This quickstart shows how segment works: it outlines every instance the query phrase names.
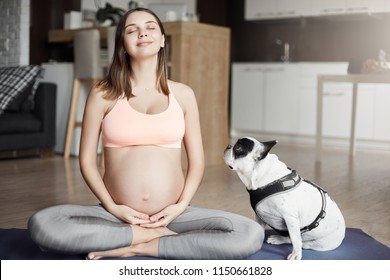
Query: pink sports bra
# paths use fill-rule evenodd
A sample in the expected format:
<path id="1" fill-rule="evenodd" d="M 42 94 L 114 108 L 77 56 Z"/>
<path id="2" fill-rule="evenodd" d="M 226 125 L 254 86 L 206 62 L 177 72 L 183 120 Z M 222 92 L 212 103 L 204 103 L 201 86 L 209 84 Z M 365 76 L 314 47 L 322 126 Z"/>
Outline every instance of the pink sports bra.
<path id="1" fill-rule="evenodd" d="M 185 129 L 185 125 L 184 114 L 179 104 L 171 92 L 168 96 L 169 100 L 168 108 L 163 112 L 155 114 L 147 114 L 139 112 L 133 109 L 126 98 L 119 98 L 113 108 L 104 118 L 102 124 L 102 130 L 103 142 L 105 147 L 120 147 L 142 145 L 152 145 L 171 148 L 181 148 L 181 144 Z"/>

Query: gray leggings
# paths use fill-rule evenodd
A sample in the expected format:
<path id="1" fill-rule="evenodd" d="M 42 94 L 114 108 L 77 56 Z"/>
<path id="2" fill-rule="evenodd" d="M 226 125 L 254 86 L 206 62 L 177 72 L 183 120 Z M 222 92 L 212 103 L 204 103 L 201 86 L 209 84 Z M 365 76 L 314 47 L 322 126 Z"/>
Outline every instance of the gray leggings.
<path id="1" fill-rule="evenodd" d="M 189 206 L 183 213 L 169 224 L 167 228 L 179 234 L 160 238 L 158 251 L 160 258 L 173 259 L 243 259 L 253 254 L 261 248 L 264 238 L 264 229 L 256 222 L 243 216 L 218 210 Z M 131 227 L 111 214 L 99 205 L 93 206 L 71 205 L 59 205 L 44 209 L 36 213 L 29 219 L 28 226 L 32 239 L 44 250 L 72 254 L 82 254 L 91 252 L 108 250 L 128 246 L 132 244 L 132 231 Z"/>

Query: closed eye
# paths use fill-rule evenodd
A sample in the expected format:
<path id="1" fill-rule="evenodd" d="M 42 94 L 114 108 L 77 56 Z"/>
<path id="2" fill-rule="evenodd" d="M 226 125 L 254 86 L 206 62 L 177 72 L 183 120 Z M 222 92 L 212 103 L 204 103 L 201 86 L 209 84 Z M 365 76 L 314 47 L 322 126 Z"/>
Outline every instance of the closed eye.
<path id="1" fill-rule="evenodd" d="M 137 31 L 137 29 L 131 28 L 129 29 L 127 29 L 126 32 L 127 34 L 131 34 Z"/>

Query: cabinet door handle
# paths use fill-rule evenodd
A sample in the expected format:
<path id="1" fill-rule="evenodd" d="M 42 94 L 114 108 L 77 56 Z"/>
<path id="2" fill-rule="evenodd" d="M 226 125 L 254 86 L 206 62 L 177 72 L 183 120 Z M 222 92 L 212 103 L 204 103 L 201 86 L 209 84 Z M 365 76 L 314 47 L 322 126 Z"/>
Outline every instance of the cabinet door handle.
<path id="1" fill-rule="evenodd" d="M 297 13 L 293 10 L 289 10 L 291 11 L 281 11 L 276 14 L 279 16 L 285 16 L 283 15 L 290 16 L 294 15 Z"/>
<path id="2" fill-rule="evenodd" d="M 277 68 L 265 68 L 265 70 L 263 71 L 268 72 L 283 72 L 284 70 L 284 68 L 283 67 L 279 67 Z"/>
<path id="3" fill-rule="evenodd" d="M 368 11 L 368 7 L 352 7 L 345 9 L 349 12 L 356 12 L 363 11 L 361 12 Z"/>
<path id="4" fill-rule="evenodd" d="M 338 97 L 343 96 L 346 94 L 343 92 L 323 92 L 323 95 L 325 96 L 334 97 Z"/>
<path id="5" fill-rule="evenodd" d="M 341 12 L 345 9 L 341 8 L 329 8 L 331 9 L 327 8 L 329 9 L 322 9 L 322 12 L 327 13 Z"/>
<path id="6" fill-rule="evenodd" d="M 263 68 L 257 68 L 245 67 L 247 68 L 243 68 L 242 71 L 245 72 L 262 72 L 263 70 Z"/>
<path id="7" fill-rule="evenodd" d="M 270 16 L 274 16 L 274 13 L 272 12 L 257 12 L 256 14 L 255 12 L 255 17 L 261 17 Z"/>

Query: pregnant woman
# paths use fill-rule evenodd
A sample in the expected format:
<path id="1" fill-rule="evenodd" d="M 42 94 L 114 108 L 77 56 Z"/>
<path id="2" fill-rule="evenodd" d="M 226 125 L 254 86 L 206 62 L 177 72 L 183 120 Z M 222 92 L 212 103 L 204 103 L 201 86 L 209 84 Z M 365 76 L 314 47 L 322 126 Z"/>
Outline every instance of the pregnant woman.
<path id="1" fill-rule="evenodd" d="M 57 205 L 39 211 L 30 218 L 28 225 L 32 238 L 42 249 L 72 254 L 87 254 L 87 259 L 98 259 L 104 257 L 125 257 L 139 255 L 173 259 L 243 259 L 260 249 L 264 238 L 264 229 L 251 219 L 224 211 L 194 207 L 189 204 L 202 180 L 204 169 L 204 159 L 198 110 L 194 92 L 186 85 L 168 80 L 166 71 L 165 36 L 163 26 L 155 14 L 148 9 L 138 8 L 127 12 L 119 22 L 116 33 L 114 57 L 107 77 L 92 88 L 87 100 L 84 113 L 79 157 L 81 170 L 86 183 L 101 203 L 94 206 L 72 205 Z M 99 134 L 103 135 L 105 171 L 102 179 L 96 163 Z M 186 149 L 188 164 L 187 172 L 183 175 L 181 163 L 181 151 L 182 141 Z"/>

